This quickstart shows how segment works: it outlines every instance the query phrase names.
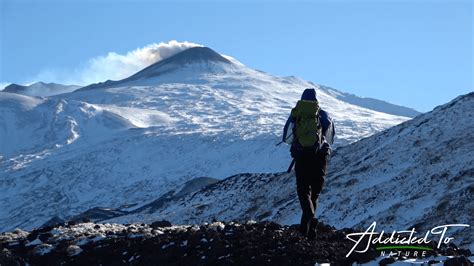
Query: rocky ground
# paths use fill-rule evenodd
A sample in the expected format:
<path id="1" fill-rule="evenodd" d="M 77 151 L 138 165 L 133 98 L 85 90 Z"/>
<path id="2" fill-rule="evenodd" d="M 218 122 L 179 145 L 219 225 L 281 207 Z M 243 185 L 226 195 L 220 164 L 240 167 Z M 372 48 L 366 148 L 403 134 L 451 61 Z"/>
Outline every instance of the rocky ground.
<path id="1" fill-rule="evenodd" d="M 318 235 L 315 240 L 309 241 L 299 235 L 296 226 L 283 226 L 270 222 L 225 223 L 217 222 L 202 225 L 174 226 L 164 220 L 149 224 L 137 224 L 123 225 L 119 224 L 71 223 L 47 227 L 29 232 L 18 230 L 0 234 L 0 265 L 161 265 L 314 265 L 318 263 L 328 262 L 332 265 L 349 265 L 369 262 L 384 265 L 408 258 L 376 258 L 380 255 L 373 246 L 364 254 L 355 253 L 348 258 L 344 257 L 354 244 L 344 237 L 350 230 L 336 230 L 332 227 L 322 224 L 318 224 Z M 431 263 L 444 262 L 445 265 L 473 265 L 466 257 L 472 256 L 469 250 L 458 249 L 454 245 L 430 252 L 429 256 L 444 256 L 444 261 L 432 259 Z"/>

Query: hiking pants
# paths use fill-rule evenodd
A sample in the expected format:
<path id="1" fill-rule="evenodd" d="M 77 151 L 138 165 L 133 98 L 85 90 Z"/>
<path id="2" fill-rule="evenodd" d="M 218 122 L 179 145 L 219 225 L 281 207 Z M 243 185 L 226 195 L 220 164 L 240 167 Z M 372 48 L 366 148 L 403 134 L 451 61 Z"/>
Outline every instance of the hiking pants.
<path id="1" fill-rule="evenodd" d="M 324 183 L 324 178 L 326 174 L 329 155 L 328 151 L 321 150 L 317 153 L 311 152 L 303 152 L 295 157 L 295 169 L 297 188 L 297 192 L 300 203 L 302 209 L 302 213 L 300 225 L 300 230 L 304 236 L 315 236 L 316 230 L 317 220 L 313 219 L 316 212 L 318 198 Z"/>

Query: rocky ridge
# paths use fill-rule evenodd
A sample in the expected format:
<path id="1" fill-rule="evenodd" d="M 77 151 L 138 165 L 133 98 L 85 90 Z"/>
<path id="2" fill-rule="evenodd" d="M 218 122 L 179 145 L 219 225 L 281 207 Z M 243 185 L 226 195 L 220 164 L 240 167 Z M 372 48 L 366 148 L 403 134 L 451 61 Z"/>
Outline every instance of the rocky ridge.
<path id="1" fill-rule="evenodd" d="M 331 265 L 351 265 L 355 263 L 372 263 L 383 265 L 408 259 L 402 256 L 382 257 L 372 245 L 366 253 L 353 253 L 346 259 L 346 254 L 354 244 L 344 236 L 353 231 L 349 229 L 337 230 L 333 227 L 320 223 L 318 227 L 318 234 L 315 240 L 310 241 L 300 236 L 296 225 L 284 226 L 271 222 L 253 222 L 239 223 L 233 222 L 223 223 L 217 221 L 200 225 L 186 225 L 176 226 L 166 221 L 158 221 L 150 224 L 134 224 L 124 225 L 118 224 L 72 223 L 38 229 L 29 232 L 18 230 L 0 234 L 0 265 L 150 265 L 158 263 L 162 265 L 313 265 L 317 263 L 331 263 Z M 458 249 L 454 244 L 430 252 L 425 259 L 429 264 L 444 262 L 444 265 L 473 265 L 467 257 L 472 256 L 469 250 Z M 435 248 L 436 243 L 430 245 Z"/>

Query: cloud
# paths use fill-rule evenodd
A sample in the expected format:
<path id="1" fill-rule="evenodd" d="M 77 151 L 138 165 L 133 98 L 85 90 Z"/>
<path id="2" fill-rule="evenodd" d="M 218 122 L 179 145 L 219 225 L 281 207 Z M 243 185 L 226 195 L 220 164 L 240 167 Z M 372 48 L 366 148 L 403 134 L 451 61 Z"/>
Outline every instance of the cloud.
<path id="1" fill-rule="evenodd" d="M 76 69 L 66 70 L 51 69 L 42 71 L 30 81 L 32 82 L 40 81 L 47 82 L 54 82 L 64 84 L 86 85 L 107 80 L 117 80 L 125 78 L 154 63 L 172 56 L 186 49 L 203 45 L 189 42 L 180 42 L 173 40 L 166 43 L 162 42 L 158 44 L 154 43 L 123 54 L 119 54 L 114 52 L 109 52 L 107 55 L 95 57 L 87 61 L 85 65 Z"/>

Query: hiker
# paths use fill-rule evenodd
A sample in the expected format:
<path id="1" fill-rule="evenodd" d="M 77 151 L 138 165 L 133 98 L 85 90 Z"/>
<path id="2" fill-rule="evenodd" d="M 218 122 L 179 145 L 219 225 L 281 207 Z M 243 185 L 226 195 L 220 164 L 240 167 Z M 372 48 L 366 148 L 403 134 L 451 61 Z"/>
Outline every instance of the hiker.
<path id="1" fill-rule="evenodd" d="M 300 230 L 302 234 L 311 240 L 315 238 L 316 234 L 316 228 L 318 220 L 314 217 L 316 212 L 317 202 L 320 193 L 324 183 L 324 178 L 327 172 L 327 168 L 335 133 L 334 125 L 328 113 L 321 109 L 316 98 L 316 91 L 311 88 L 304 90 L 300 100 L 292 110 L 290 115 L 284 127 L 283 138 L 283 142 L 291 144 L 290 152 L 293 160 L 288 171 L 289 173 L 294 163 L 296 176 L 297 192 L 302 210 L 300 226 Z"/>

